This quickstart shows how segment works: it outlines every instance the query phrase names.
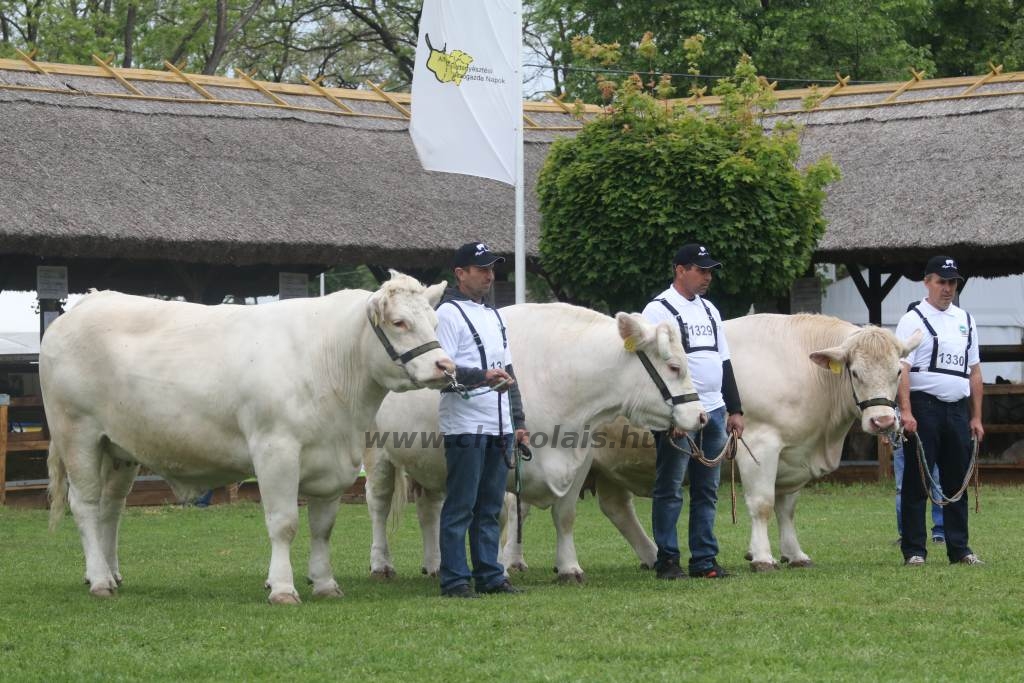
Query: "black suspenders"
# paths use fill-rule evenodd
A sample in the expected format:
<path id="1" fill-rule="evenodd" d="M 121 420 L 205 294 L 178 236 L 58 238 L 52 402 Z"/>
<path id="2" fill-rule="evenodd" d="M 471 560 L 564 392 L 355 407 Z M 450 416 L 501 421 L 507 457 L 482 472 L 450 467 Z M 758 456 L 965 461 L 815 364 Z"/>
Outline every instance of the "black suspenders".
<path id="1" fill-rule="evenodd" d="M 968 363 L 968 354 L 972 341 L 972 322 L 970 314 L 965 311 L 967 322 L 967 342 L 964 354 L 964 365 L 962 371 L 948 369 L 938 368 L 937 364 L 939 349 L 939 337 L 936 331 L 915 304 L 911 309 L 919 316 L 930 335 L 933 337 L 933 344 L 930 361 L 927 371 L 942 374 L 952 375 L 958 377 L 969 378 Z M 922 372 L 921 368 L 915 366 L 910 369 L 910 372 Z"/>
<path id="2" fill-rule="evenodd" d="M 488 368 L 485 349 L 481 338 L 478 332 L 463 309 L 456 301 L 450 299 L 442 303 L 450 303 L 455 306 L 464 320 L 469 330 L 480 355 L 481 369 L 485 372 Z M 503 349 L 508 347 L 507 339 L 506 328 L 498 311 L 492 308 L 493 311 L 498 321 L 503 343 Z"/>
<path id="3" fill-rule="evenodd" d="M 706 346 L 696 347 L 690 345 L 687 327 L 684 323 L 679 312 L 664 298 L 655 299 L 660 303 L 675 317 L 681 333 L 684 350 L 688 353 L 705 350 L 718 351 L 718 335 L 717 326 L 708 306 L 703 299 L 698 297 L 707 315 L 712 328 L 714 343 L 712 346 Z"/>

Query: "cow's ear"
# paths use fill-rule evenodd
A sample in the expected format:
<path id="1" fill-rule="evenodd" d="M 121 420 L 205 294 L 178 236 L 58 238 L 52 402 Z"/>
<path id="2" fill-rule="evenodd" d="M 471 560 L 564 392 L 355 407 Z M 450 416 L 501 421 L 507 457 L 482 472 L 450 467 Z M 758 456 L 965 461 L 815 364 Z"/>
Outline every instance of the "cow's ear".
<path id="1" fill-rule="evenodd" d="M 426 288 L 425 294 L 429 304 L 432 308 L 436 308 L 440 301 L 447 287 L 447 282 L 441 282 Z"/>
<path id="2" fill-rule="evenodd" d="M 907 357 L 909 353 L 918 347 L 923 338 L 923 330 L 917 329 L 907 341 L 901 343 L 902 349 L 899 357 L 903 358 Z"/>
<path id="3" fill-rule="evenodd" d="M 374 325 L 380 325 L 385 316 L 385 308 L 388 297 L 384 290 L 383 284 L 377 291 L 373 292 L 367 301 L 367 315 Z"/>
<path id="4" fill-rule="evenodd" d="M 840 346 L 813 352 L 809 356 L 810 360 L 823 368 L 828 369 L 835 374 L 841 373 L 846 363 L 846 354 Z"/>
<path id="5" fill-rule="evenodd" d="M 649 343 L 654 339 L 655 331 L 654 326 L 644 320 L 640 314 L 619 312 L 615 316 L 618 326 L 618 330 L 627 350 L 634 350 L 638 347 Z"/>

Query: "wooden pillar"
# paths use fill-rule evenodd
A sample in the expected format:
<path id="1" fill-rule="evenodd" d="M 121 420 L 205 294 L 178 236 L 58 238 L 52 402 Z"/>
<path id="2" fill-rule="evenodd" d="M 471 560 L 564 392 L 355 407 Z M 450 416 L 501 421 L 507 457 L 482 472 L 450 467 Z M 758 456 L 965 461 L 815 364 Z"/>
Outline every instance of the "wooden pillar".
<path id="1" fill-rule="evenodd" d="M 852 279 L 868 309 L 868 320 L 870 324 L 882 325 L 882 302 L 902 276 L 898 273 L 890 273 L 888 277 L 883 284 L 882 278 L 883 270 L 878 266 L 868 266 L 868 281 L 864 279 L 857 264 L 847 263 L 845 265 Z"/>
<path id="2" fill-rule="evenodd" d="M 8 404 L 0 404 L 0 505 L 6 505 L 6 460 L 8 440 Z"/>

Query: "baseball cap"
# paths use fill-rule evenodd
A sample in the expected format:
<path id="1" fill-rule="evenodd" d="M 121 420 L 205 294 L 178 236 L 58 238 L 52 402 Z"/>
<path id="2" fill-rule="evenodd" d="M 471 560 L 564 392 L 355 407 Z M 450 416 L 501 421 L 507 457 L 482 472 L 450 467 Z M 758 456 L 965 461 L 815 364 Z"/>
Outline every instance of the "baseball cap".
<path id="1" fill-rule="evenodd" d="M 928 262 L 925 271 L 925 275 L 931 274 L 935 274 L 944 279 L 964 279 L 958 271 L 958 267 L 954 258 L 942 255 L 938 255 L 931 258 Z"/>
<path id="2" fill-rule="evenodd" d="M 471 266 L 486 267 L 490 266 L 496 263 L 503 263 L 505 259 L 494 254 L 486 244 L 481 242 L 473 242 L 462 245 L 456 252 L 454 259 L 454 266 L 464 268 Z"/>
<path id="3" fill-rule="evenodd" d="M 712 259 L 706 246 L 695 244 L 687 244 L 681 247 L 676 254 L 672 265 L 688 265 L 692 264 L 702 268 L 720 268 L 722 264 Z"/>

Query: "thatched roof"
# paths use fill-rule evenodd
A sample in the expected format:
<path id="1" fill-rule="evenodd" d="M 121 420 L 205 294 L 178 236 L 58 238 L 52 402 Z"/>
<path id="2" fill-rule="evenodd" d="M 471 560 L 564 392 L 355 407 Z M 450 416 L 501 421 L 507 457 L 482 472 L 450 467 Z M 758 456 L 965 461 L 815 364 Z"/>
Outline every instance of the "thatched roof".
<path id="1" fill-rule="evenodd" d="M 471 239 L 485 239 L 499 252 L 513 252 L 513 191 L 506 185 L 474 177 L 426 172 L 420 168 L 407 131 L 408 96 L 148 71 L 40 64 L 0 59 L 0 166 L 0 288 L 22 288 L 38 260 L 95 265 L 93 277 L 131 274 L 144 280 L 146 273 L 171 262 L 184 280 L 190 268 L 215 263 L 219 279 L 267 278 L 263 263 L 285 270 L 314 270 L 322 265 L 372 263 L 403 267 L 446 267 L 452 248 Z M 838 88 L 811 113 L 793 113 L 798 94 L 784 94 L 782 109 L 807 124 L 803 142 L 808 160 L 829 152 L 842 168 L 843 180 L 830 189 L 826 211 L 831 225 L 816 254 L 819 261 L 874 263 L 920 260 L 938 248 L 1003 270 L 1024 263 L 1022 151 L 1017 141 L 1024 130 L 1024 73 L 994 76 L 966 97 L 950 97 L 967 89 L 974 80 L 921 81 L 897 94 L 898 85 Z M 536 257 L 539 225 L 534 183 L 552 140 L 580 126 L 558 103 L 531 103 L 526 109 L 527 251 Z"/>

